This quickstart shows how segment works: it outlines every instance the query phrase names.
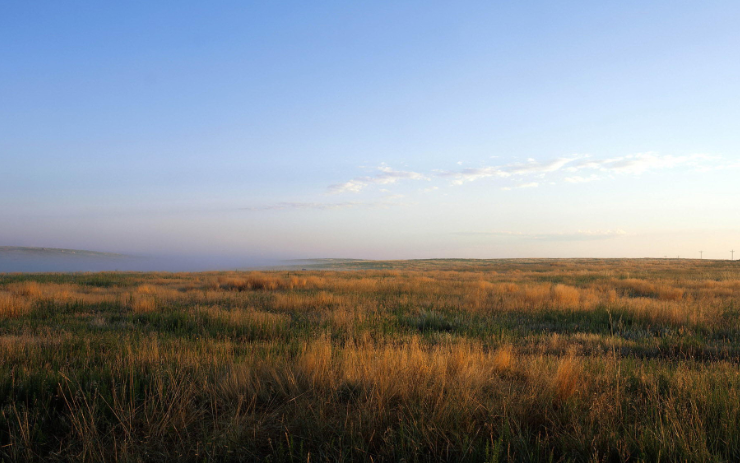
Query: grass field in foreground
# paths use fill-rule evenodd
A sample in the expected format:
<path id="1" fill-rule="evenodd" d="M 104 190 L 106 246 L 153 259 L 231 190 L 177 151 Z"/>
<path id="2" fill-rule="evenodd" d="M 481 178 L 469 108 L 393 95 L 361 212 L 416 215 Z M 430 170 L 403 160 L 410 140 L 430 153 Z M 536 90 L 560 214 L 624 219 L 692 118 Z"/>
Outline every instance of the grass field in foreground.
<path id="1" fill-rule="evenodd" d="M 436 260 L 332 264 L 352 271 L 317 270 L 261 272 L 180 273 L 0 274 L 0 459 L 7 461 L 508 461 L 740 461 L 740 268 L 737 262 L 657 260 L 516 260 L 494 261 Z"/>

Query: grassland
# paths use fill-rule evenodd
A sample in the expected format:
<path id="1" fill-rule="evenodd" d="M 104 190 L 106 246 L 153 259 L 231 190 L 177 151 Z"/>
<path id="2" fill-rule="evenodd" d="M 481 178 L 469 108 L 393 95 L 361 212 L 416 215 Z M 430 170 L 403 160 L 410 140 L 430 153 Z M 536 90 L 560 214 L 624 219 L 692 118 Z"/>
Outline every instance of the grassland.
<path id="1" fill-rule="evenodd" d="M 332 262 L 334 270 L 198 273 L 0 274 L 0 459 L 7 461 L 729 461 L 740 461 L 740 268 L 736 262 L 657 260 L 525 260 L 491 261 L 438 260 L 394 262 Z"/>

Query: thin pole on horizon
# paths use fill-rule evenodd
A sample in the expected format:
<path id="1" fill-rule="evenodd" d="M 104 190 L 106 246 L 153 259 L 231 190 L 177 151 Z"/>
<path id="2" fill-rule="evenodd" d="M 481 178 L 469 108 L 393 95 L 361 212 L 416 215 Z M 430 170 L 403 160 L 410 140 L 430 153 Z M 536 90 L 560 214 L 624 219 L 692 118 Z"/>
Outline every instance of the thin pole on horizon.
<path id="1" fill-rule="evenodd" d="M 700 259 L 703 259 L 703 251 L 699 251 L 700 255 Z"/>
<path id="2" fill-rule="evenodd" d="M 734 250 L 731 250 L 731 261 L 734 260 Z"/>

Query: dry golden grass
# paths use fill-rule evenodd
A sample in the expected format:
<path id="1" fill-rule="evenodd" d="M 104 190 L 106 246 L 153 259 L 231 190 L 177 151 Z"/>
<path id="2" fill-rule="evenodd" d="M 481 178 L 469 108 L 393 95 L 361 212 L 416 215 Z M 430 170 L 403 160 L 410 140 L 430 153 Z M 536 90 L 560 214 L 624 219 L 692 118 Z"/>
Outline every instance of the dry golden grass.
<path id="1" fill-rule="evenodd" d="M 568 306 L 574 306 L 578 304 L 581 298 L 581 292 L 577 288 L 560 284 L 556 284 L 551 289 L 551 300 L 556 303 Z"/>
<path id="2" fill-rule="evenodd" d="M 193 309 L 194 313 L 204 314 L 213 319 L 221 321 L 230 326 L 242 328 L 251 328 L 260 332 L 266 335 L 274 335 L 289 325 L 290 318 L 287 314 L 256 310 L 253 308 L 239 308 L 226 310 L 218 306 L 197 306 Z"/>
<path id="3" fill-rule="evenodd" d="M 212 289 L 223 289 L 233 291 L 262 290 L 272 291 L 282 289 L 316 289 L 321 287 L 324 281 L 320 278 L 315 276 L 287 276 L 283 274 L 256 272 L 251 272 L 245 275 L 233 276 L 221 276 L 215 282 L 210 282 L 208 287 Z"/>
<path id="4" fill-rule="evenodd" d="M 0 291 L 0 317 L 5 318 L 16 318 L 28 314 L 31 308 L 31 301 L 27 298 L 18 295 L 11 292 Z"/>
<path id="5" fill-rule="evenodd" d="M 276 293 L 274 296 L 273 308 L 276 310 L 286 311 L 307 310 L 319 310 L 333 308 L 340 306 L 344 304 L 344 298 L 325 291 L 310 294 L 300 293 L 286 293 L 288 294 Z"/>
<path id="6" fill-rule="evenodd" d="M 130 294 L 128 302 L 128 306 L 133 313 L 139 314 L 153 312 L 156 308 L 156 304 L 154 298 L 144 293 L 146 295 L 138 294 Z"/>
<path id="7" fill-rule="evenodd" d="M 336 271 L 216 272 L 197 274 L 145 274 L 0 276 L 0 391 L 0 460 L 135 461 L 263 461 L 399 461 L 512 461 L 552 459 L 586 461 L 736 461 L 740 456 L 740 387 L 737 302 L 740 298 L 740 272 L 733 267 L 647 261 L 545 261 L 496 264 L 495 269 L 465 262 L 409 263 L 412 268 L 399 270 Z"/>
<path id="8" fill-rule="evenodd" d="M 564 401 L 568 399 L 576 393 L 582 380 L 582 367 L 580 361 L 572 354 L 559 360 L 553 381 L 553 390 L 557 400 Z"/>
<path id="9" fill-rule="evenodd" d="M 146 285 L 140 285 L 137 287 L 135 292 L 138 294 L 145 294 L 149 295 L 154 294 L 157 292 L 157 288 L 156 288 L 152 285 L 144 284 Z"/>
<path id="10" fill-rule="evenodd" d="M 494 370 L 502 372 L 508 371 L 512 369 L 514 363 L 514 359 L 513 346 L 508 344 L 497 349 L 494 354 L 492 359 Z"/>
<path id="11" fill-rule="evenodd" d="M 38 297 L 41 293 L 41 286 L 37 282 L 33 281 L 26 281 L 19 283 L 13 283 L 7 286 L 7 289 L 14 294 L 18 296 L 27 297 Z"/>

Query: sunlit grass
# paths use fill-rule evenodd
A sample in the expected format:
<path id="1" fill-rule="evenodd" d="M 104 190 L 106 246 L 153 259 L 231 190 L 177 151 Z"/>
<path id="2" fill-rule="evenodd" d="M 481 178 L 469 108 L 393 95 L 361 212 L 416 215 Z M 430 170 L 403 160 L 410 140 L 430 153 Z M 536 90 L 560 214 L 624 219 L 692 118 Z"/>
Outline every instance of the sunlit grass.
<path id="1" fill-rule="evenodd" d="M 740 457 L 740 274 L 733 263 L 684 261 L 455 261 L 384 262 L 385 268 L 365 270 L 195 273 L 191 274 L 135 273 L 0 275 L 0 458 L 11 461 L 401 461 L 657 461 L 737 461 Z"/>

